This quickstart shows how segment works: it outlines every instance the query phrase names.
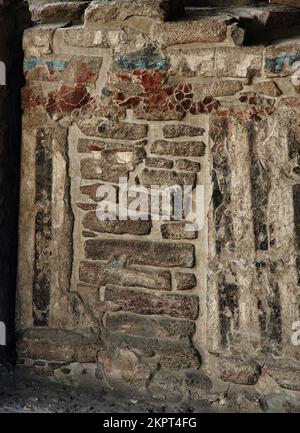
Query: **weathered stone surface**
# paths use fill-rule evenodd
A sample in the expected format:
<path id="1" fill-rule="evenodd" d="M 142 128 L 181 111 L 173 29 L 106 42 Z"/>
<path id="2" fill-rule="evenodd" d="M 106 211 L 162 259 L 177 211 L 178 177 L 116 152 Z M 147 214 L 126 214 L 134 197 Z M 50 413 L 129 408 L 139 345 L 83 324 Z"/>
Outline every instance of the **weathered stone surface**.
<path id="1" fill-rule="evenodd" d="M 221 47 L 216 49 L 216 75 L 222 77 L 252 78 L 254 76 L 261 76 L 262 63 L 263 51 L 264 47 L 243 47 L 238 49 L 232 48 L 225 48 Z"/>
<path id="2" fill-rule="evenodd" d="M 183 136 L 194 137 L 203 135 L 205 131 L 203 128 L 186 125 L 180 124 L 172 124 L 170 125 L 165 125 L 163 128 L 163 133 L 165 138 L 177 138 Z"/>
<path id="3" fill-rule="evenodd" d="M 173 22 L 169 22 L 162 24 L 157 24 L 152 27 L 151 32 L 151 36 L 154 40 L 158 40 L 163 45 L 168 46 L 184 44 L 196 42 L 205 43 L 223 42 L 226 40 L 227 36 L 228 27 L 232 21 L 226 17 L 204 17 L 198 20 L 190 20 Z"/>
<path id="4" fill-rule="evenodd" d="M 74 332 L 55 329 L 46 329 L 42 330 L 33 330 L 27 331 L 23 338 L 22 342 L 18 346 L 19 357 L 33 359 L 45 359 L 49 361 L 59 361 L 70 362 L 74 361 L 85 362 L 93 362 L 95 359 L 97 349 L 96 340 L 92 338 L 86 338 L 79 334 Z"/>
<path id="5" fill-rule="evenodd" d="M 113 353 L 99 352 L 98 357 L 98 361 L 101 366 L 104 377 L 110 386 L 123 389 L 126 386 L 140 391 L 145 387 L 151 376 L 151 368 L 143 363 L 139 355 L 134 351 L 127 348 L 119 348 Z"/>
<path id="6" fill-rule="evenodd" d="M 108 329 L 131 336 L 149 338 L 150 335 L 152 339 L 156 338 L 161 339 L 171 338 L 179 341 L 184 338 L 189 338 L 193 336 L 195 332 L 195 323 L 189 320 L 181 319 L 180 320 L 157 316 L 155 317 L 151 317 L 130 313 L 119 312 L 115 313 L 111 312 L 105 315 L 105 325 Z"/>
<path id="7" fill-rule="evenodd" d="M 89 159 L 85 159 L 81 161 L 81 174 L 84 179 L 97 179 L 111 182 L 118 183 L 120 177 L 127 177 L 129 171 L 125 164 L 117 164 L 113 167 L 104 162 L 100 160 Z"/>
<path id="8" fill-rule="evenodd" d="M 30 9 L 32 16 L 32 20 L 41 23 L 50 23 L 65 22 L 73 20 L 80 20 L 83 15 L 86 8 L 88 7 L 89 3 L 88 1 L 80 1 L 76 2 L 57 2 L 43 5 L 39 6 L 31 5 Z"/>
<path id="9" fill-rule="evenodd" d="M 110 149 L 105 149 L 101 151 L 100 158 L 89 158 L 81 160 L 81 169 L 82 177 L 86 179 L 100 179 L 104 181 L 108 181 L 118 183 L 120 177 L 126 177 L 130 171 L 133 171 L 137 165 L 143 161 L 145 157 L 145 153 L 144 149 L 139 147 L 135 150 L 129 151 L 125 149 L 114 150 Z"/>
<path id="10" fill-rule="evenodd" d="M 148 126 L 145 124 L 118 123 L 114 124 L 109 122 L 101 122 L 98 127 L 98 136 L 105 138 L 115 139 L 138 140 L 145 138 L 147 135 L 148 130 Z"/>
<path id="11" fill-rule="evenodd" d="M 151 147 L 151 152 L 155 154 L 163 155 L 182 156 L 186 156 L 200 157 L 205 154 L 205 143 L 201 141 L 176 141 L 158 140 L 153 143 Z"/>
<path id="12" fill-rule="evenodd" d="M 190 396 L 190 398 L 196 400 L 204 398 L 209 394 L 212 389 L 212 382 L 208 376 L 200 372 L 188 371 L 185 375 L 185 385 L 187 392 Z"/>
<path id="13" fill-rule="evenodd" d="M 264 371 L 268 373 L 277 383 L 281 387 L 290 390 L 300 391 L 300 367 L 299 363 L 287 362 L 277 363 L 280 365 L 276 365 L 276 362 L 267 362 L 264 367 Z"/>
<path id="14" fill-rule="evenodd" d="M 176 240 L 185 239 L 193 239 L 197 238 L 198 234 L 196 231 L 190 231 L 186 230 L 186 224 L 185 222 L 181 222 L 179 223 L 166 223 L 161 225 L 161 233 L 163 238 L 166 239 L 172 239 Z"/>
<path id="15" fill-rule="evenodd" d="M 104 271 L 105 282 L 108 284 L 116 284 L 129 287 L 135 287 L 135 286 L 158 290 L 171 290 L 171 276 L 169 271 L 162 271 L 158 270 L 154 271 L 148 271 L 133 267 L 126 267 L 126 262 L 127 260 L 125 256 L 120 256 L 118 257 L 113 257 L 107 264 Z"/>
<path id="16" fill-rule="evenodd" d="M 261 373 L 261 369 L 258 364 L 250 361 L 248 362 L 242 360 L 238 358 L 227 358 L 223 357 L 218 360 L 220 378 L 224 381 L 239 384 L 248 385 L 252 385 L 256 383 Z"/>
<path id="17" fill-rule="evenodd" d="M 180 170 L 193 172 L 196 173 L 200 172 L 201 168 L 201 164 L 197 162 L 185 159 L 178 159 L 180 160 L 176 160 L 175 164 L 176 168 Z"/>
<path id="18" fill-rule="evenodd" d="M 194 369 L 197 370 L 201 365 L 200 357 L 198 353 L 194 350 L 186 350 L 184 351 L 156 351 L 156 355 L 158 358 L 159 365 L 164 369 L 169 370 Z"/>
<path id="19" fill-rule="evenodd" d="M 156 170 L 145 168 L 142 172 L 140 178 L 143 185 L 147 187 L 155 186 L 156 185 L 161 186 L 165 185 L 169 186 L 178 185 L 182 186 L 185 185 L 190 185 L 194 187 L 196 183 L 196 175 L 193 173 L 180 172 L 180 173 L 173 171 L 160 170 Z"/>
<path id="20" fill-rule="evenodd" d="M 221 79 L 215 80 L 206 81 L 200 84 L 195 84 L 193 87 L 193 92 L 195 96 L 199 98 L 204 96 L 208 96 L 210 95 L 214 97 L 223 96 L 228 96 L 233 95 L 237 93 L 242 90 L 243 86 L 242 82 L 237 80 L 226 80 Z"/>
<path id="21" fill-rule="evenodd" d="M 175 17 L 184 13 L 184 8 L 182 2 L 179 0 L 154 0 L 149 3 L 147 0 L 138 0 L 134 1 L 128 0 L 117 0 L 105 1 L 93 1 L 87 10 L 85 16 L 85 24 L 87 27 L 99 25 L 99 24 L 118 20 L 127 22 L 125 21 L 133 16 L 151 18 L 160 20 L 164 20 L 168 18 Z"/>
<path id="22" fill-rule="evenodd" d="M 122 220 L 110 221 L 108 220 L 104 221 L 100 221 L 97 216 L 96 212 L 91 211 L 87 212 L 83 219 L 82 223 L 85 228 L 92 231 L 105 233 L 124 234 L 142 235 L 146 235 L 150 233 L 152 224 L 151 221 L 142 221 Z"/>
<path id="23" fill-rule="evenodd" d="M 187 48 L 181 49 L 175 48 L 173 49 L 168 49 L 168 53 L 170 61 L 170 73 L 177 74 L 183 77 L 192 77 L 196 76 L 205 77 L 214 77 L 215 59 L 215 48 Z"/>
<path id="24" fill-rule="evenodd" d="M 127 288 L 123 289 L 119 287 L 108 285 L 105 290 L 105 300 L 108 311 L 114 311 L 119 310 L 142 314 L 166 314 L 175 317 L 190 319 L 194 319 L 198 318 L 199 308 L 198 298 L 195 296 L 190 295 L 190 296 L 167 294 L 160 292 L 151 293 L 144 290 L 132 289 Z"/>
<path id="25" fill-rule="evenodd" d="M 97 152 L 102 150 L 105 149 L 107 144 L 105 142 L 97 140 L 93 140 L 84 138 L 80 138 L 78 141 L 78 145 L 77 148 L 79 153 L 84 153 Z"/>
<path id="26" fill-rule="evenodd" d="M 172 169 L 173 165 L 173 161 L 162 158 L 148 157 L 145 162 L 147 167 L 155 168 Z"/>
<path id="27" fill-rule="evenodd" d="M 267 77 L 282 77 L 289 76 L 295 73 L 298 69 L 297 64 L 300 60 L 300 44 L 288 44 L 285 43 L 277 45 L 271 45 L 267 47 L 265 51 L 264 66 L 265 73 L 267 74 Z"/>
<path id="28" fill-rule="evenodd" d="M 278 97 L 282 95 L 282 93 L 280 89 L 277 86 L 274 81 L 262 81 L 264 82 L 259 82 L 254 85 L 253 87 L 255 91 L 261 94 L 262 94 L 273 97 Z"/>
<path id="29" fill-rule="evenodd" d="M 88 185 L 84 185 L 80 187 L 80 190 L 83 195 L 87 195 L 90 199 L 96 202 L 101 201 L 103 198 L 103 196 L 96 193 L 99 191 L 99 187 L 103 186 L 105 184 L 101 183 L 95 183 L 97 184 Z M 118 188 L 117 186 L 109 185 L 113 188 L 114 188 L 115 193 L 115 197 L 117 197 L 118 193 Z M 109 198 L 105 197 L 106 200 L 109 200 L 107 199 Z"/>
<path id="30" fill-rule="evenodd" d="M 93 284 L 100 286 L 104 284 L 105 282 L 104 272 L 105 268 L 105 263 L 93 261 L 82 261 L 80 262 L 79 273 L 79 280 L 86 283 Z"/>
<path id="31" fill-rule="evenodd" d="M 104 239 L 102 240 L 87 240 L 85 243 L 85 253 L 87 258 L 94 260 L 107 260 L 113 255 L 125 255 L 129 264 L 133 264 L 172 267 L 176 266 L 183 267 L 194 267 L 194 246 L 190 244 L 168 243 L 164 244 L 159 242 L 151 242 L 131 240 L 118 240 Z"/>
<path id="32" fill-rule="evenodd" d="M 183 395 L 183 377 L 175 372 L 170 372 L 167 370 L 160 370 L 154 377 L 149 386 L 149 390 L 151 394 L 155 399 L 165 401 L 165 400 L 172 401 L 176 402 L 181 400 Z"/>
<path id="33" fill-rule="evenodd" d="M 197 284 L 197 280 L 195 275 L 191 273 L 187 273 L 177 272 L 175 274 L 176 285 L 176 289 L 179 290 L 190 290 L 194 288 Z"/>

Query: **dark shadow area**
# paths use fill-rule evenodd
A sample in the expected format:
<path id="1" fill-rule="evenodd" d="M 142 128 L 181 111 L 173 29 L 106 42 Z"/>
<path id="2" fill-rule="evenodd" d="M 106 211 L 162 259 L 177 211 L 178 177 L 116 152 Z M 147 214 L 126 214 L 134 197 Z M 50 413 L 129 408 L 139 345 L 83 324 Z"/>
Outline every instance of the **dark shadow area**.
<path id="1" fill-rule="evenodd" d="M 0 8 L 0 26 L 1 30 L 0 41 L 0 60 L 5 64 L 6 74 L 6 86 L 0 86 L 0 246 L 0 321 L 4 323 L 6 328 L 6 345 L 0 346 L 0 363 L 15 363 L 15 308 L 18 236 L 19 187 L 20 179 L 20 154 L 21 132 L 21 87 L 25 84 L 22 69 L 23 58 L 22 45 L 22 35 L 24 30 L 30 22 L 30 17 L 27 4 L 23 2 L 15 1 L 8 6 Z"/>

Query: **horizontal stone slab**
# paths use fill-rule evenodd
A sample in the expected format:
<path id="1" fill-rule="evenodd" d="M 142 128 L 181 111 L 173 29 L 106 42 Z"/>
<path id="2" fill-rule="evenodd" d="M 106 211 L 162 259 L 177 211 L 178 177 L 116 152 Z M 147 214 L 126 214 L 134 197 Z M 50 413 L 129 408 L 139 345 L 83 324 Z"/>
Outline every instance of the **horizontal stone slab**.
<path id="1" fill-rule="evenodd" d="M 79 362 L 95 362 L 97 350 L 99 349 L 99 345 L 96 345 L 96 339 L 82 336 L 81 334 L 75 332 L 58 329 L 40 329 L 36 330 L 32 329 L 25 332 L 17 346 L 17 350 L 19 358 L 39 359 L 50 361 Z"/>
<path id="2" fill-rule="evenodd" d="M 113 0 L 108 1 L 101 0 L 99 1 L 92 1 L 85 15 L 85 26 L 88 27 L 96 26 L 102 23 L 105 23 L 117 20 L 118 21 L 125 21 L 131 17 L 144 17 L 161 20 L 163 21 L 167 19 L 174 18 L 178 16 L 183 16 L 184 12 L 184 3 L 180 0 Z"/>
<path id="3" fill-rule="evenodd" d="M 104 323 L 106 327 L 111 330 L 130 336 L 164 339 L 168 338 L 175 339 L 179 341 L 183 338 L 187 337 L 190 338 L 194 335 L 196 328 L 194 321 L 183 319 L 173 319 L 159 316 L 153 317 L 138 314 L 119 312 L 110 312 L 105 315 Z"/>
<path id="4" fill-rule="evenodd" d="M 186 224 L 185 222 L 182 222 L 178 223 L 166 223 L 161 225 L 161 233 L 163 238 L 166 239 L 171 239 L 176 240 L 187 239 L 192 240 L 190 239 L 195 239 L 199 236 L 198 235 L 197 231 L 194 230 L 190 231 L 186 230 Z"/>
<path id="5" fill-rule="evenodd" d="M 133 287 L 137 286 L 157 290 L 171 290 L 171 276 L 169 271 L 164 271 L 158 270 L 152 271 L 142 270 L 138 268 L 121 266 L 118 265 L 116 257 L 106 264 L 96 261 L 80 261 L 79 276 L 80 281 L 92 284 L 104 285 L 107 284 L 116 284 L 127 287 Z"/>
<path id="6" fill-rule="evenodd" d="M 159 292 L 149 292 L 144 290 L 124 288 L 117 287 L 112 285 L 108 285 L 105 290 L 105 297 L 104 297 L 108 311 L 113 311 L 120 310 L 129 312 L 133 312 L 138 314 L 153 315 L 165 314 L 170 316 L 194 320 L 198 317 L 199 311 L 199 300 L 197 296 L 177 295 Z"/>
<path id="7" fill-rule="evenodd" d="M 244 33 L 242 29 L 230 27 L 238 21 L 231 17 L 224 15 L 218 16 L 209 16 L 198 18 L 192 18 L 188 20 L 182 20 L 174 22 L 158 23 L 153 26 L 150 33 L 152 38 L 165 46 L 186 44 L 198 42 L 199 43 L 221 43 L 226 41 L 230 35 L 230 31 L 232 28 L 232 38 L 229 37 L 228 44 L 239 44 L 243 43 Z"/>
<path id="8" fill-rule="evenodd" d="M 200 172 L 201 168 L 201 164 L 197 162 L 185 159 L 180 159 L 175 162 L 176 169 L 186 171 L 197 173 Z"/>
<path id="9" fill-rule="evenodd" d="M 167 243 L 135 240 L 103 239 L 90 239 L 85 242 L 85 255 L 87 259 L 96 260 L 107 260 L 114 255 L 122 255 L 126 256 L 128 264 L 133 264 L 146 265 L 162 267 L 182 267 L 193 268 L 195 261 L 195 250 L 193 245 L 184 243 Z"/>
<path id="10" fill-rule="evenodd" d="M 200 141 L 177 141 L 157 140 L 152 144 L 151 148 L 151 152 L 154 154 L 164 155 L 181 156 L 187 157 L 189 156 L 196 157 L 200 157 L 204 155 L 206 146 L 204 142 Z"/>
<path id="11" fill-rule="evenodd" d="M 150 234 L 152 225 L 152 221 L 144 221 L 140 220 L 136 221 L 132 220 L 100 221 L 97 216 L 96 212 L 90 211 L 84 216 L 82 223 L 85 228 L 92 231 L 106 233 L 123 234 L 142 235 L 146 235 Z"/>
<path id="12" fill-rule="evenodd" d="M 141 183 L 145 186 L 149 188 L 153 186 L 165 186 L 163 185 L 169 186 L 178 185 L 182 186 L 187 185 L 195 186 L 197 177 L 194 173 L 179 172 L 162 170 L 157 170 L 145 168 L 142 172 L 140 176 Z"/>
<path id="13" fill-rule="evenodd" d="M 237 357 L 221 357 L 218 361 L 219 374 L 221 379 L 226 382 L 231 382 L 237 384 L 248 385 L 252 385 L 256 384 L 260 375 L 261 371 L 260 366 L 256 363 L 252 361 L 245 361 Z"/>
<path id="14" fill-rule="evenodd" d="M 173 124 L 169 125 L 165 125 L 163 128 L 163 133 L 165 138 L 175 138 L 183 136 L 194 137 L 198 136 L 202 136 L 205 132 L 203 128 L 186 125 L 178 124 Z"/>

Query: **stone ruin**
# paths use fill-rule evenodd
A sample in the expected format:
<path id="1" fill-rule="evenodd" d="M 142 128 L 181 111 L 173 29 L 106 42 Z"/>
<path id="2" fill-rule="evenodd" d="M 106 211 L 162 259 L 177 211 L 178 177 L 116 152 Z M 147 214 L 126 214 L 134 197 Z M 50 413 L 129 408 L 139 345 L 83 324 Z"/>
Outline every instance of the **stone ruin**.
<path id="1" fill-rule="evenodd" d="M 238 2 L 241 7 L 228 7 L 228 2 L 188 1 L 186 9 L 180 0 L 129 0 L 58 2 L 29 0 L 31 18 L 23 2 L 5 2 L 0 10 L 1 29 L 0 52 L 10 71 L 8 87 L 0 87 L 1 135 L 1 212 L 0 319 L 7 323 L 10 348 L 14 343 L 14 284 L 17 204 L 18 200 L 20 116 L 19 91 L 22 86 L 22 128 L 18 264 L 16 306 L 17 364 L 65 382 L 79 383 L 81 375 L 103 381 L 115 389 L 176 401 L 186 398 L 203 399 L 229 389 L 257 395 L 246 404 L 257 406 L 260 395 L 282 390 L 300 397 L 300 346 L 292 338 L 300 318 L 300 41 L 300 4 L 299 0 L 275 1 L 268 5 L 257 2 Z M 185 222 L 140 220 L 100 221 L 95 213 L 100 200 L 97 190 L 103 184 L 118 188 L 119 177 L 125 177 L 130 185 L 204 185 L 205 222 L 202 230 L 184 231 Z M 22 52 L 20 44 L 22 34 L 24 57 L 24 83 L 21 72 Z"/>

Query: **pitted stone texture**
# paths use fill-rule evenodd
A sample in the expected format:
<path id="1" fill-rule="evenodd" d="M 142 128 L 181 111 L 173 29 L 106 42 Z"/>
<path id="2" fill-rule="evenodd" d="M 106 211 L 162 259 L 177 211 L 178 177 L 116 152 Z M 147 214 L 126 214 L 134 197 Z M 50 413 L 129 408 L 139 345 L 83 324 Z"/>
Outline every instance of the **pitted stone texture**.
<path id="1" fill-rule="evenodd" d="M 58 2 L 42 5 L 32 5 L 30 8 L 33 22 L 38 22 L 42 24 L 47 23 L 59 23 L 71 21 L 76 21 L 80 22 L 82 20 L 85 9 L 89 6 L 89 1 L 73 1 L 69 2 Z"/>
<path id="2" fill-rule="evenodd" d="M 193 239 L 197 238 L 198 234 L 196 231 L 192 230 L 187 230 L 186 223 L 182 222 L 178 223 L 166 223 L 161 225 L 161 229 L 162 237 L 165 239 L 171 239 L 175 240 L 186 239 Z"/>
<path id="3" fill-rule="evenodd" d="M 193 161 L 185 159 L 178 159 L 180 160 L 176 160 L 175 165 L 178 170 L 180 170 L 192 172 L 196 173 L 200 172 L 201 168 L 201 164 L 195 161 Z"/>
<path id="4" fill-rule="evenodd" d="M 196 20 L 191 20 L 162 23 L 158 23 L 153 26 L 151 30 L 151 39 L 156 40 L 164 46 L 169 46 L 185 44 L 198 42 L 199 43 L 217 43 L 224 42 L 228 39 L 228 45 L 240 45 L 243 40 L 244 35 L 243 30 L 235 26 L 235 20 L 227 16 L 213 16 L 211 17 L 206 17 Z"/>
<path id="5" fill-rule="evenodd" d="M 200 141 L 176 141 L 158 140 L 153 143 L 151 147 L 151 153 L 161 155 L 183 156 L 202 157 L 205 153 L 205 149 L 206 147 L 204 142 Z"/>
<path id="6" fill-rule="evenodd" d="M 39 359 L 45 359 L 49 361 L 80 362 L 95 362 L 97 349 L 102 345 L 97 345 L 96 339 L 92 337 L 85 337 L 75 332 L 55 329 L 46 329 L 42 330 L 28 330 L 24 335 L 22 341 L 18 346 L 18 355 L 20 358 Z"/>
<path id="7" fill-rule="evenodd" d="M 227 358 L 223 357 L 218 360 L 220 378 L 226 382 L 230 382 L 238 384 L 248 385 L 252 385 L 257 383 L 259 377 L 261 372 L 261 368 L 257 363 L 249 361 L 249 362 L 243 360 L 237 357 Z"/>
<path id="8" fill-rule="evenodd" d="M 264 69 L 267 77 L 281 77 L 290 76 L 296 73 L 299 68 L 298 63 L 300 60 L 300 43 L 285 42 L 287 43 L 281 43 L 277 45 L 271 45 L 267 47 L 265 51 L 264 62 Z"/>
<path id="9" fill-rule="evenodd" d="M 95 1 L 91 3 L 85 14 L 85 25 L 89 27 L 98 25 L 102 23 L 108 23 L 114 21 L 125 21 L 131 17 L 142 17 L 151 18 L 163 21 L 170 18 L 173 18 L 184 13 L 184 7 L 181 0 L 151 0 L 150 2 L 147 0 L 101 0 L 99 1 Z"/>
<path id="10" fill-rule="evenodd" d="M 203 128 L 180 124 L 172 124 L 168 125 L 163 126 L 163 133 L 165 138 L 177 138 L 183 136 L 194 137 L 203 135 L 205 131 Z"/>
<path id="11" fill-rule="evenodd" d="M 129 287 L 144 287 L 150 289 L 171 291 L 171 276 L 169 271 L 160 271 L 162 270 L 151 271 L 143 270 L 139 268 L 126 266 L 127 258 L 121 255 L 122 256 L 115 256 L 111 258 L 105 267 L 104 272 L 104 276 L 106 284 L 116 284 Z"/>
<path id="12" fill-rule="evenodd" d="M 97 216 L 96 212 L 90 211 L 85 216 L 83 219 L 83 225 L 85 228 L 95 232 L 108 233 L 120 234 L 147 235 L 150 233 L 152 224 L 150 221 L 136 221 L 130 220 L 100 221 Z"/>
<path id="13" fill-rule="evenodd" d="M 120 312 L 110 312 L 105 315 L 105 326 L 111 330 L 131 336 L 136 337 L 152 338 L 163 339 L 173 339 L 179 342 L 184 338 L 190 338 L 194 335 L 196 327 L 194 322 L 186 319 L 175 319 L 164 317 L 155 316 L 151 317 L 137 314 Z"/>
<path id="14" fill-rule="evenodd" d="M 119 239 L 106 239 L 98 240 L 87 240 L 85 243 L 85 253 L 87 258 L 93 260 L 107 260 L 114 255 L 125 255 L 129 264 L 148 265 L 163 267 L 186 267 L 190 268 L 194 266 L 195 259 L 194 254 L 194 246 L 190 244 L 178 243 L 169 243 L 153 242 Z"/>
<path id="15" fill-rule="evenodd" d="M 197 284 L 197 280 L 195 275 L 191 273 L 187 273 L 177 272 L 175 274 L 176 285 L 176 289 L 179 290 L 190 290 L 194 288 Z"/>
<path id="16" fill-rule="evenodd" d="M 186 185 L 190 185 L 194 188 L 196 181 L 196 174 L 192 173 L 180 172 L 161 170 L 154 170 L 145 168 L 142 173 L 140 177 L 141 181 L 144 186 L 149 187 L 157 185 L 162 186 L 166 185 L 171 187 L 175 185 L 179 185 L 182 186 Z"/>
<path id="17" fill-rule="evenodd" d="M 119 311 L 119 310 L 136 313 L 138 314 L 155 315 L 165 314 L 174 317 L 189 319 L 193 320 L 197 319 L 199 312 L 199 304 L 197 296 L 191 295 L 176 295 L 167 293 L 157 292 L 150 293 L 149 291 L 127 288 L 125 289 L 111 285 L 108 285 L 105 290 L 105 300 L 107 311 Z"/>

